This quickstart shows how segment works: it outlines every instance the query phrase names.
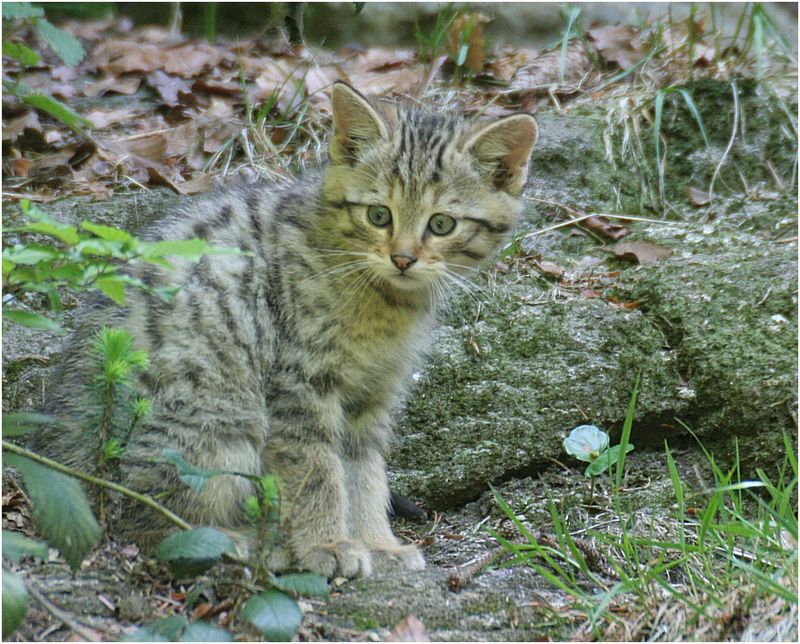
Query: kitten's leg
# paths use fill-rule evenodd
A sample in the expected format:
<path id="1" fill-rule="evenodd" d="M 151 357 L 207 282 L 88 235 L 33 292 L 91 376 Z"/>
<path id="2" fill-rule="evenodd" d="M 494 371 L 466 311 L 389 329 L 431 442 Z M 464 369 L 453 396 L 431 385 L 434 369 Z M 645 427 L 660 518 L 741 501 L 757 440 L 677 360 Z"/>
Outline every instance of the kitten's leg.
<path id="1" fill-rule="evenodd" d="M 296 564 L 302 568 L 331 578 L 338 575 L 349 577 L 366 576 L 371 572 L 370 554 L 363 545 L 349 538 L 347 528 L 348 502 L 345 487 L 345 477 L 341 459 L 334 447 L 322 441 L 307 440 L 303 441 L 285 437 L 280 433 L 270 441 L 265 454 L 265 467 L 267 471 L 280 477 L 284 484 L 282 512 L 285 519 L 281 526 L 282 538 Z M 286 551 L 278 550 L 267 562 L 272 567 L 286 567 Z"/>
<path id="2" fill-rule="evenodd" d="M 384 569 L 399 569 L 419 570 L 425 568 L 425 561 L 418 549 L 412 545 L 402 545 L 392 532 L 388 517 L 390 495 L 384 460 L 379 449 L 374 447 L 368 447 L 360 450 L 345 461 L 347 477 L 347 487 L 350 494 L 350 530 L 354 539 L 364 543 L 373 555 L 375 566 Z"/>

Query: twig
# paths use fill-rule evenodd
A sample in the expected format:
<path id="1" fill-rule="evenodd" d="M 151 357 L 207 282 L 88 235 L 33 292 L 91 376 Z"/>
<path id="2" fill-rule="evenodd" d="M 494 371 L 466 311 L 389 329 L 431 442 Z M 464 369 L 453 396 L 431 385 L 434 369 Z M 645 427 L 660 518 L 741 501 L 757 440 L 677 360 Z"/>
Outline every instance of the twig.
<path id="1" fill-rule="evenodd" d="M 106 637 L 100 637 L 98 633 L 94 630 L 81 624 L 74 618 L 72 614 L 57 606 L 48 599 L 36 588 L 29 583 L 27 587 L 28 592 L 50 613 L 86 641 L 96 642 L 103 641 Z"/>
<path id="2" fill-rule="evenodd" d="M 11 443 L 3 439 L 2 449 L 22 456 L 65 474 L 85 481 L 91 484 L 114 491 L 137 501 L 147 506 L 161 514 L 174 524 L 184 530 L 192 530 L 191 525 L 151 498 L 133 491 L 123 486 L 74 469 Z"/>
<path id="3" fill-rule="evenodd" d="M 459 568 L 448 577 L 448 586 L 451 591 L 455 592 L 459 592 L 471 582 L 473 578 L 479 574 L 487 567 L 499 562 L 508 557 L 513 556 L 514 553 L 509 551 L 503 546 L 497 546 L 480 557 L 475 561 Z M 524 542 L 523 538 L 519 538 L 511 542 L 520 544 Z"/>

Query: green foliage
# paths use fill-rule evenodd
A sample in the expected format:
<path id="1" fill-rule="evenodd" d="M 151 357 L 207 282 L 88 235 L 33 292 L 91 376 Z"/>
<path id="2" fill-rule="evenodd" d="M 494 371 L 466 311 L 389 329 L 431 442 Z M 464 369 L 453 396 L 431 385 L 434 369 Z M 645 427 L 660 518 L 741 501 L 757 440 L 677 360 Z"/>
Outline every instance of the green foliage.
<path id="1" fill-rule="evenodd" d="M 7 91 L 35 109 L 47 113 L 77 132 L 83 134 L 83 129 L 93 127 L 91 122 L 77 114 L 67 106 L 51 96 L 37 92 L 22 83 L 26 68 L 36 64 L 41 60 L 41 56 L 26 45 L 10 40 L 14 31 L 13 27 L 20 21 L 33 26 L 41 39 L 67 66 L 74 66 L 81 62 L 86 54 L 79 40 L 70 34 L 52 25 L 44 16 L 43 10 L 28 3 L 3 3 L 4 33 L 8 39 L 3 41 L 3 55 L 19 62 L 21 68 L 14 82 L 3 78 L 3 86 Z"/>
<path id="2" fill-rule="evenodd" d="M 40 62 L 41 58 L 38 54 L 23 44 L 9 41 L 2 44 L 2 52 L 3 56 L 17 60 L 25 66 L 32 66 Z"/>
<path id="3" fill-rule="evenodd" d="M 16 564 L 24 557 L 31 556 L 37 557 L 41 559 L 46 559 L 48 555 L 48 547 L 46 543 L 30 539 L 18 532 L 2 530 L 2 554 L 4 558 L 9 560 Z"/>
<path id="4" fill-rule="evenodd" d="M 191 576 L 201 574 L 213 566 L 226 554 L 235 556 L 236 552 L 235 546 L 229 537 L 218 530 L 206 527 L 200 527 L 192 530 L 177 532 L 170 535 L 161 542 L 155 556 L 160 561 L 168 564 L 173 574 L 177 577 Z"/>
<path id="5" fill-rule="evenodd" d="M 273 576 L 269 579 L 274 587 L 282 591 L 299 595 L 312 596 L 327 596 L 329 592 L 327 581 L 323 576 L 312 573 L 298 573 L 278 576 Z"/>
<path id="6" fill-rule="evenodd" d="M 589 463 L 585 471 L 585 477 L 594 477 L 607 471 L 618 462 L 621 445 L 616 445 L 609 448 L 610 439 L 607 433 L 592 425 L 583 425 L 573 429 L 563 441 L 563 445 L 566 452 L 577 459 Z M 625 449 L 626 453 L 634 449 L 633 445 L 627 444 Z"/>
<path id="7" fill-rule="evenodd" d="M 53 423 L 55 419 L 51 416 L 44 414 L 28 412 L 3 413 L 2 433 L 3 437 L 12 437 L 24 435 L 36 430 L 38 425 L 44 425 Z"/>
<path id="8" fill-rule="evenodd" d="M 200 492 L 204 489 L 210 478 L 227 473 L 226 471 L 217 469 L 213 470 L 202 470 L 186 462 L 181 453 L 173 449 L 164 449 L 161 454 L 162 461 L 175 465 L 180 480 L 196 492 Z"/>
<path id="9" fill-rule="evenodd" d="M 564 82 L 566 71 L 567 55 L 569 42 L 573 35 L 581 36 L 577 21 L 581 11 L 580 7 L 572 6 L 566 8 L 562 7 L 561 11 L 567 22 L 566 27 L 562 33 L 560 51 L 560 81 Z"/>
<path id="10" fill-rule="evenodd" d="M 86 54 L 79 40 L 70 34 L 56 27 L 44 18 L 32 18 L 34 24 L 39 35 L 42 39 L 62 61 L 66 65 L 71 67 L 76 65 L 82 61 Z"/>
<path id="11" fill-rule="evenodd" d="M 453 3 L 449 3 L 446 8 L 438 12 L 436 16 L 434 25 L 429 34 L 424 33 L 420 27 L 418 22 L 415 23 L 415 32 L 421 59 L 425 61 L 432 61 L 441 54 L 447 40 L 451 26 L 460 13 L 460 11 L 454 7 Z"/>
<path id="12" fill-rule="evenodd" d="M 613 494 L 610 512 L 616 512 L 617 529 L 585 530 L 583 547 L 567 530 L 567 522 L 551 499 L 549 505 L 554 538 L 543 539 L 529 530 L 505 500 L 493 489 L 496 501 L 524 538 L 520 544 L 493 533 L 498 542 L 515 556 L 504 565 L 524 564 L 532 567 L 549 583 L 572 596 L 580 610 L 585 611 L 597 639 L 604 639 L 598 625 L 615 621 L 613 607 L 628 609 L 632 604 L 651 611 L 659 609 L 652 603 L 666 591 L 671 599 L 689 609 L 689 620 L 708 616 L 707 607 L 730 605 L 732 589 L 742 594 L 735 600 L 745 606 L 782 601 L 794 606 L 798 603 L 796 584 L 798 566 L 796 496 L 798 483 L 797 458 L 791 438 L 784 436 L 785 457 L 773 478 L 758 469 L 758 480 L 741 480 L 738 458 L 727 470 L 720 467 L 713 455 L 698 441 L 713 475 L 713 486 L 694 493 L 682 478 L 675 457 L 665 442 L 666 465 L 676 502 L 667 516 L 654 515 L 650 527 L 643 525 L 646 514 L 636 514 L 636 522 L 627 521 L 631 511 L 622 509 L 624 490 L 617 484 L 611 488 Z M 580 452 L 588 461 L 589 453 L 608 444 L 594 432 L 584 434 Z M 589 563 L 603 559 L 619 580 L 609 586 L 606 579 L 597 576 Z M 630 401 L 626 419 L 632 419 L 638 385 Z M 620 453 L 631 433 L 624 429 Z M 691 436 L 698 439 L 690 428 L 678 421 Z M 617 474 L 623 469 L 617 454 Z M 585 542 L 596 544 L 587 550 Z"/>
<path id="13" fill-rule="evenodd" d="M 13 454 L 6 454 L 4 458 L 5 464 L 15 467 L 24 477 L 27 491 L 31 499 L 37 526 L 49 543 L 58 549 L 69 565 L 74 569 L 79 568 L 81 561 L 100 538 L 101 530 L 92 512 L 83 490 L 75 480 L 29 459 Z"/>
<path id="14" fill-rule="evenodd" d="M 153 623 L 140 628 L 128 636 L 122 641 L 159 642 L 226 642 L 234 640 L 232 635 L 228 632 L 204 621 L 200 621 L 189 623 L 183 616 L 173 616 L 158 620 Z"/>
<path id="15" fill-rule="evenodd" d="M 145 642 L 164 642 L 177 641 L 179 636 L 187 626 L 187 620 L 181 616 L 174 616 L 163 618 L 151 624 L 142 627 L 137 630 L 124 639 L 124 641 Z"/>
<path id="16" fill-rule="evenodd" d="M 26 587 L 19 577 L 3 566 L 2 577 L 2 636 L 5 641 L 24 620 L 28 607 L 28 595 Z M 3 9 L 5 10 L 5 3 Z"/>
<path id="17" fill-rule="evenodd" d="M 39 242 L 18 243 L 3 249 L 3 292 L 17 296 L 27 292 L 38 292 L 47 296 L 51 309 L 58 314 L 61 308 L 60 288 L 67 288 L 78 291 L 98 290 L 118 304 L 125 305 L 126 287 L 132 287 L 142 290 L 168 302 L 178 290 L 172 287 L 150 287 L 125 272 L 125 265 L 145 262 L 172 269 L 174 258 L 195 261 L 208 254 L 242 254 L 236 249 L 223 249 L 210 246 L 205 240 L 195 239 L 172 241 L 144 242 L 123 230 L 110 226 L 83 221 L 79 228 L 56 220 L 27 200 L 22 200 L 21 207 L 26 220 L 22 225 L 5 228 L 4 232 L 34 233 L 51 239 Z M 4 316 L 13 321 L 24 325 L 55 330 L 59 327 L 56 322 L 44 316 L 4 306 Z"/>
<path id="18" fill-rule="evenodd" d="M 261 633 L 266 641 L 290 641 L 300 625 L 302 618 L 302 614 L 296 602 L 287 594 L 279 590 L 270 589 L 249 598 L 244 607 L 242 615 L 245 620 L 255 626 Z"/>
<path id="19" fill-rule="evenodd" d="M 40 7 L 34 7 L 30 2 L 4 2 L 2 5 L 2 20 L 9 20 L 39 18 L 44 17 L 44 10 Z"/>
<path id="20" fill-rule="evenodd" d="M 202 621 L 197 621 L 188 625 L 181 635 L 178 641 L 183 642 L 224 642 L 233 641 L 232 635 L 224 630 Z"/>

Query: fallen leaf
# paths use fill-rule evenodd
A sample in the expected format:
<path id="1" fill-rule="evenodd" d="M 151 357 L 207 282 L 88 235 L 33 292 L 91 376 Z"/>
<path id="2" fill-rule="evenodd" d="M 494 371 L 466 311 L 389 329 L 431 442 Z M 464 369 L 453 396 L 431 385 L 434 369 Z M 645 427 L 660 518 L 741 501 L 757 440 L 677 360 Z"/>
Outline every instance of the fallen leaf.
<path id="1" fill-rule="evenodd" d="M 447 48 L 450 58 L 458 64 L 462 65 L 474 73 L 482 71 L 485 60 L 485 38 L 482 25 L 492 22 L 490 18 L 484 14 L 479 12 L 461 14 L 453 22 L 449 30 Z"/>
<path id="2" fill-rule="evenodd" d="M 14 160 L 11 165 L 12 174 L 17 177 L 27 177 L 28 175 L 31 164 L 31 159 L 20 158 Z"/>
<path id="3" fill-rule="evenodd" d="M 689 186 L 687 189 L 687 196 L 690 203 L 695 206 L 701 206 L 709 204 L 711 200 L 711 195 L 708 193 L 699 189 Z"/>
<path id="4" fill-rule="evenodd" d="M 41 132 L 42 128 L 37 113 L 31 110 L 18 117 L 10 119 L 9 121 L 3 123 L 2 130 L 2 140 L 12 142 L 16 141 L 19 137 L 26 129 Z"/>
<path id="5" fill-rule="evenodd" d="M 561 77 L 561 55 L 560 48 L 543 54 L 518 70 L 508 87 L 515 92 L 523 93 L 531 91 L 549 91 L 554 88 L 563 92 L 575 92 L 585 75 L 591 70 L 591 61 L 582 43 L 577 41 L 568 46 L 565 59 L 565 71 L 563 81 Z"/>
<path id="6" fill-rule="evenodd" d="M 96 97 L 111 92 L 123 95 L 130 95 L 135 93 L 138 89 L 141 83 L 141 79 L 132 75 L 121 77 L 110 75 L 85 86 L 83 90 L 83 95 L 87 97 Z"/>
<path id="7" fill-rule="evenodd" d="M 194 194 L 208 192 L 215 186 L 215 176 L 211 174 L 205 174 L 177 184 L 178 189 L 180 190 L 181 194 Z"/>
<path id="8" fill-rule="evenodd" d="M 114 109 L 110 110 L 104 109 L 96 109 L 82 115 L 94 124 L 96 131 L 118 123 L 129 122 L 137 115 L 138 111 L 134 109 L 124 108 L 122 109 Z"/>
<path id="9" fill-rule="evenodd" d="M 559 278 L 563 276 L 564 272 L 563 268 L 552 262 L 548 261 L 535 261 L 535 266 L 544 274 Z"/>
<path id="10" fill-rule="evenodd" d="M 175 106 L 179 104 L 179 93 L 190 94 L 193 88 L 185 81 L 181 78 L 169 75 L 160 70 L 156 70 L 146 76 L 147 83 L 157 92 L 162 102 L 170 106 Z"/>
<path id="11" fill-rule="evenodd" d="M 638 39 L 639 31 L 630 25 L 608 25 L 589 29 L 588 34 L 600 54 L 607 62 L 614 63 L 623 69 L 628 69 L 641 59 L 645 51 L 645 44 Z"/>
<path id="12" fill-rule="evenodd" d="M 675 252 L 671 249 L 650 242 L 644 241 L 642 242 L 624 242 L 617 244 L 613 250 L 615 255 L 620 258 L 625 260 L 634 261 L 640 265 L 650 263 L 665 258 L 669 257 Z"/>
<path id="13" fill-rule="evenodd" d="M 484 71 L 486 74 L 490 75 L 499 80 L 509 82 L 521 68 L 532 63 L 539 55 L 538 50 L 532 49 L 521 48 L 519 49 L 505 49 L 489 61 Z"/>
<path id="14" fill-rule="evenodd" d="M 585 227 L 600 235 L 613 240 L 617 240 L 627 235 L 629 231 L 624 225 L 612 222 L 598 216 L 592 216 L 580 222 L 580 225 Z"/>
<path id="15" fill-rule="evenodd" d="M 388 636 L 385 641 L 394 642 L 429 642 L 431 641 L 423 623 L 413 615 L 409 615 L 399 622 Z"/>

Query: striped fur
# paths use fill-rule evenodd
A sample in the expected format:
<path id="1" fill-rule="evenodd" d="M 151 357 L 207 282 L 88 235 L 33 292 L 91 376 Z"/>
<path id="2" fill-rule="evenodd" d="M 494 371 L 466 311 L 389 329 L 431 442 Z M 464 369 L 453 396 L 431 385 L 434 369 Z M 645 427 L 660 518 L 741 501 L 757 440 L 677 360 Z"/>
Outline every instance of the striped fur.
<path id="1" fill-rule="evenodd" d="M 334 131 L 330 165 L 289 185 L 238 188 L 209 196 L 166 217 L 147 234 L 154 239 L 205 238 L 215 245 L 249 250 L 244 256 L 207 256 L 197 263 L 178 260 L 175 272 L 148 265 L 135 268 L 133 274 L 152 286 L 178 284 L 181 290 L 169 305 L 140 291 L 131 292 L 124 310 L 99 300 L 88 307 L 79 329 L 68 342 L 60 371 L 51 384 L 49 409 L 66 420 L 64 428 L 48 433 L 39 448 L 71 465 L 89 468 L 97 448 L 89 435 L 83 390 L 90 377 L 85 357 L 92 333 L 103 323 L 125 327 L 150 355 L 150 366 L 139 382 L 141 393 L 153 399 L 153 413 L 128 444 L 122 467 L 123 484 L 153 495 L 176 488 L 166 503 L 190 521 L 245 532 L 242 499 L 254 492 L 246 478 L 216 476 L 199 495 L 180 485 L 172 469 L 153 460 L 166 447 L 180 450 L 197 467 L 279 475 L 285 483 L 283 545 L 270 556 L 273 567 L 294 565 L 328 575 L 368 575 L 374 562 L 421 568 L 425 563 L 416 548 L 400 545 L 391 532 L 386 513 L 389 497 L 383 457 L 391 437 L 391 416 L 412 370 L 419 365 L 438 312 L 455 290 L 465 286 L 465 274 L 496 250 L 514 224 L 536 131 L 533 119 L 524 114 L 485 125 L 386 103 L 371 103 L 341 82 L 333 88 Z M 118 526 L 122 535 L 152 543 L 168 527 L 141 505 L 124 505 Z M 449 234 L 436 235 L 429 220 L 438 212 L 452 217 L 456 225 Z M 369 221 L 369 206 L 388 207 L 392 222 L 382 228 Z"/>

